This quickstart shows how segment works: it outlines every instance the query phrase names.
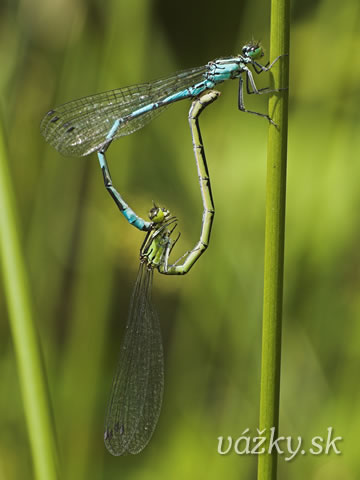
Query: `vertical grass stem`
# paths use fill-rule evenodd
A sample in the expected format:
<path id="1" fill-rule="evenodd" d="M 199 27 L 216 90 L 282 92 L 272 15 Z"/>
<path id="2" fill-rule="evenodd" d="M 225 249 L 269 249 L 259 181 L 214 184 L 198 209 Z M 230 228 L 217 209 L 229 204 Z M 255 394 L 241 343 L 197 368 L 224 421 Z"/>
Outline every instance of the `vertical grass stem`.
<path id="1" fill-rule="evenodd" d="M 7 161 L 4 135 L 0 116 L 0 245 L 1 267 L 11 330 L 15 349 L 19 378 L 34 464 L 35 476 L 36 480 L 57 480 L 57 463 L 54 431 L 51 416 L 44 370 L 42 362 L 39 341 L 34 323 L 29 284 L 19 237 L 19 231 L 17 226 L 15 201 Z"/>
<path id="2" fill-rule="evenodd" d="M 259 428 L 267 438 L 267 448 L 265 454 L 258 456 L 258 480 L 275 480 L 277 476 L 277 453 L 276 449 L 269 450 L 270 437 L 272 427 L 274 438 L 278 437 L 280 378 L 282 310 L 285 218 L 286 182 L 287 136 L 288 89 L 277 93 L 273 94 L 269 101 L 269 114 L 279 128 L 269 125 L 267 172 L 266 201 L 265 250 L 263 322 L 262 342 L 261 383 Z M 270 58 L 273 59 L 280 55 L 289 53 L 289 0 L 272 0 L 271 13 L 271 23 Z M 276 63 L 271 71 L 274 89 L 288 87 L 289 72 L 288 61 L 289 56 L 285 56 Z"/>

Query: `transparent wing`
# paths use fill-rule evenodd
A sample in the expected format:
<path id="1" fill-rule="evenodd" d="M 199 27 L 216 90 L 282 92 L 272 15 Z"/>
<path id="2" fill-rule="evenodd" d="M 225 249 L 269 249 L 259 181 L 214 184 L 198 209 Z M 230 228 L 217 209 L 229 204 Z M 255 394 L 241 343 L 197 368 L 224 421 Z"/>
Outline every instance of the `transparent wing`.
<path id="1" fill-rule="evenodd" d="M 146 265 L 141 264 L 132 297 L 125 335 L 122 343 L 119 361 L 114 379 L 105 422 L 105 430 L 104 439 L 107 449 L 114 455 L 135 454 L 141 451 L 148 443 L 155 429 L 159 416 L 162 402 L 164 382 L 164 365 L 160 326 L 157 315 L 151 304 L 151 291 L 153 271 L 147 269 Z"/>
<path id="2" fill-rule="evenodd" d="M 61 153 L 65 155 L 76 156 L 87 155 L 100 149 L 105 143 L 106 136 L 117 119 L 124 119 L 114 138 L 129 134 L 141 128 L 168 106 L 162 106 L 133 119 L 130 113 L 151 103 L 163 100 L 169 95 L 189 87 L 203 80 L 207 66 L 203 66 L 175 73 L 171 76 L 149 83 L 136 85 L 84 97 L 64 104 L 48 112 L 41 122 L 40 130 L 46 140 Z"/>

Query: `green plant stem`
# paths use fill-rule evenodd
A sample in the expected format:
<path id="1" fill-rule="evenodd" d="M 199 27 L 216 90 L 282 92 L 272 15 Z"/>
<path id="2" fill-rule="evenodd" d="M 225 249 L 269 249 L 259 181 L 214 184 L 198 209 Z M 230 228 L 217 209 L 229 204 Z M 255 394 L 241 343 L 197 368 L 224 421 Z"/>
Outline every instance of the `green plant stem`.
<path id="1" fill-rule="evenodd" d="M 270 429 L 274 427 L 274 438 L 278 438 L 280 378 L 283 277 L 285 217 L 286 181 L 287 131 L 288 90 L 272 95 L 269 101 L 269 113 L 279 128 L 269 125 L 267 170 L 266 201 L 265 249 L 264 280 L 264 292 L 262 349 L 260 408 L 259 428 L 267 438 L 268 448 L 271 433 Z M 271 37 L 270 58 L 273 59 L 282 54 L 289 53 L 289 0 L 273 0 L 271 10 Z M 271 452 L 266 447 L 266 453 L 258 457 L 258 480 L 275 480 L 277 476 L 277 451 L 273 448 Z M 284 57 L 271 69 L 275 88 L 288 87 L 288 57 Z"/>
<path id="2" fill-rule="evenodd" d="M 54 431 L 50 411 L 45 375 L 41 357 L 39 341 L 33 321 L 33 316 L 26 270 L 20 245 L 19 232 L 17 226 L 15 201 L 8 166 L 3 130 L 0 117 L 0 244 L 1 264 L 5 294 L 8 308 L 9 319 L 15 348 L 21 390 L 32 452 L 36 479 L 41 480 L 54 480 L 58 479 Z"/>

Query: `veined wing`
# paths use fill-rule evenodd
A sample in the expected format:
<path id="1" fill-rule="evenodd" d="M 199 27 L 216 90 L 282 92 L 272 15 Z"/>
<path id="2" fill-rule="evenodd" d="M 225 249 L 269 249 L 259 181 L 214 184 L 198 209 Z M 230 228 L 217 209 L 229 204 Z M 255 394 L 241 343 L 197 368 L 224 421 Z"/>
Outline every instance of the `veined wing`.
<path id="1" fill-rule="evenodd" d="M 81 98 L 62 105 L 48 112 L 41 122 L 40 130 L 46 140 L 62 154 L 72 156 L 83 156 L 98 150 L 106 143 L 106 137 L 116 120 L 125 118 L 124 122 L 119 127 L 114 138 L 129 134 L 139 129 L 152 120 L 155 116 L 166 108 L 166 105 L 150 111 L 131 119 L 131 113 L 151 103 L 163 100 L 171 94 L 189 87 L 203 80 L 206 66 L 202 66 L 178 72 L 168 77 L 153 82 L 126 87 Z"/>
<path id="2" fill-rule="evenodd" d="M 151 291 L 153 271 L 148 269 L 146 265 L 141 264 L 133 293 L 125 335 L 121 349 L 119 361 L 113 384 L 105 422 L 105 430 L 104 439 L 107 449 L 114 455 L 135 454 L 141 451 L 148 443 L 155 429 L 161 409 L 164 383 L 164 363 L 160 327 L 157 315 L 151 304 Z"/>

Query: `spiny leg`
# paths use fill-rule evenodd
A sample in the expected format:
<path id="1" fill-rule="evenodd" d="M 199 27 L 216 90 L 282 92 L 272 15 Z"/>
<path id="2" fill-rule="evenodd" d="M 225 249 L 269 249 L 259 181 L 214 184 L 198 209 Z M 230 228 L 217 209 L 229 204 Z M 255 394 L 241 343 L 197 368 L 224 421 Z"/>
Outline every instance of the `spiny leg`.
<path id="1" fill-rule="evenodd" d="M 287 87 L 284 88 L 272 89 L 270 87 L 266 87 L 258 89 L 255 84 L 255 82 L 252 75 L 250 71 L 249 70 L 250 76 L 247 72 L 246 77 L 246 89 L 248 94 L 259 94 L 276 93 L 285 90 L 287 90 Z M 249 83 L 250 83 L 253 90 L 250 89 L 250 87 Z M 262 73 L 260 72 L 262 71 L 258 72 L 256 73 Z M 255 91 L 254 88 L 254 84 L 255 86 Z"/>
<path id="2" fill-rule="evenodd" d="M 252 94 L 260 94 L 277 92 L 280 90 L 278 89 L 271 89 L 268 87 L 260 88 L 259 90 L 256 86 L 256 90 L 251 89 L 253 88 L 253 86 L 249 84 L 251 83 L 249 80 L 249 75 L 246 75 L 246 88 L 247 94 L 251 95 Z"/>
<path id="3" fill-rule="evenodd" d="M 254 60 L 252 63 L 254 69 L 257 74 L 260 74 L 261 72 L 265 72 L 270 70 L 277 61 L 281 58 L 285 56 L 288 56 L 288 54 L 283 54 L 276 57 L 271 64 L 269 62 L 264 66 Z M 257 69 L 258 67 L 259 69 L 259 70 Z"/>
<path id="4" fill-rule="evenodd" d="M 268 87 L 257 89 L 252 73 L 249 68 L 245 67 L 244 69 L 246 76 L 246 88 L 248 94 L 261 94 L 277 92 L 284 90 L 287 88 L 271 89 Z M 273 121 L 269 115 L 249 110 L 245 108 L 243 94 L 243 79 L 240 75 L 239 81 L 238 108 L 242 111 L 260 116 L 267 119 L 270 123 L 276 127 L 278 127 L 276 123 Z M 278 60 L 282 57 L 287 55 L 286 53 L 275 58 L 271 64 L 264 66 L 254 60 L 251 63 L 254 69 L 257 74 L 261 74 L 263 72 L 269 71 Z M 252 92 L 250 88 L 249 83 L 251 84 Z"/>
<path id="5" fill-rule="evenodd" d="M 208 247 L 213 220 L 215 211 L 211 188 L 210 180 L 200 128 L 199 123 L 199 117 L 202 111 L 219 97 L 221 92 L 210 90 L 194 101 L 191 106 L 189 113 L 189 121 L 193 145 L 193 149 L 197 167 L 203 206 L 202 226 L 199 240 L 195 247 L 178 260 L 175 264 L 168 266 L 167 261 L 159 266 L 160 273 L 171 275 L 177 275 L 186 274 L 206 249 Z M 169 243 L 165 257 L 168 258 L 172 246 Z M 176 264 L 185 257 L 184 263 L 178 265 Z"/>
<path id="6" fill-rule="evenodd" d="M 128 206 L 119 193 L 115 188 L 112 183 L 110 172 L 106 161 L 105 152 L 109 144 L 97 153 L 101 169 L 103 174 L 104 182 L 106 188 L 120 210 L 121 212 L 129 223 L 140 230 L 145 231 L 149 231 L 151 228 L 151 222 L 145 221 L 140 217 Z"/>
<path id="7" fill-rule="evenodd" d="M 251 63 L 253 67 L 255 72 L 259 75 L 263 72 L 266 72 L 270 70 L 277 61 L 281 58 L 285 56 L 288 56 L 288 54 L 282 54 L 275 58 L 273 62 L 269 62 L 264 66 L 257 62 L 255 60 Z M 283 88 L 275 89 L 271 89 L 268 87 L 258 89 L 251 91 L 249 87 L 249 75 L 247 75 L 247 80 L 246 85 L 248 94 L 261 94 L 266 93 L 279 92 L 285 90 L 287 90 L 287 87 Z"/>
<path id="8" fill-rule="evenodd" d="M 276 123 L 273 121 L 269 115 L 254 111 L 249 110 L 245 108 L 243 90 L 243 79 L 241 75 L 239 78 L 238 106 L 239 110 L 248 113 L 254 114 L 267 119 L 270 123 L 276 127 L 277 127 Z M 260 93 L 257 89 L 251 73 L 247 68 L 245 72 L 248 77 L 249 77 L 251 85 L 254 90 L 254 93 Z"/>

